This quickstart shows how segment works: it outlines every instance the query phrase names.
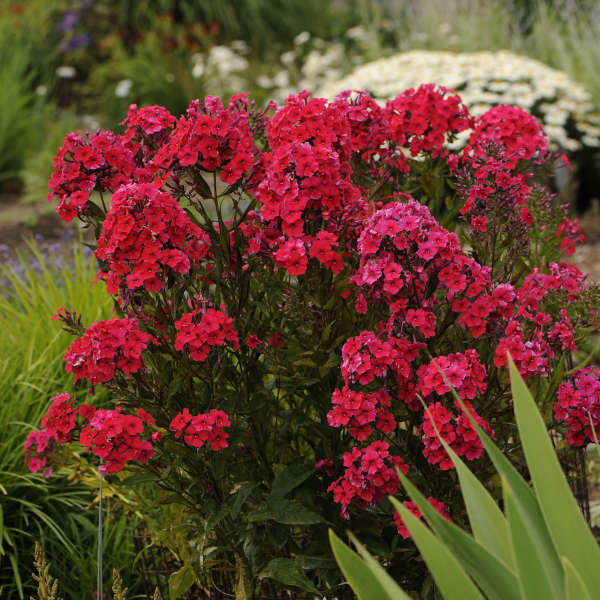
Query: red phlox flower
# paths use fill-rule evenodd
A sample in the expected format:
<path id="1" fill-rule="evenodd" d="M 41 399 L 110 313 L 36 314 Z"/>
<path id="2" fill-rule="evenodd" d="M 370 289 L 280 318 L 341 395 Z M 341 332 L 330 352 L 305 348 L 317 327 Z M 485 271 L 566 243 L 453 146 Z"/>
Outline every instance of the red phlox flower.
<path id="1" fill-rule="evenodd" d="M 395 469 L 399 469 L 406 474 L 409 468 L 399 456 L 390 455 L 389 446 L 386 442 L 376 441 L 364 448 L 353 448 L 351 452 L 345 452 L 343 459 L 345 470 L 344 475 L 330 484 L 328 491 L 333 492 L 335 502 L 341 504 L 341 513 L 344 518 L 349 518 L 348 508 L 353 499 L 361 509 L 373 506 L 390 494 L 395 494 L 401 485 Z"/>
<path id="2" fill-rule="evenodd" d="M 175 432 L 175 437 L 179 437 L 184 436 L 184 442 L 188 445 L 199 449 L 207 443 L 214 452 L 228 447 L 228 433 L 224 430 L 231 425 L 229 417 L 224 411 L 216 409 L 212 409 L 207 413 L 203 413 L 193 416 L 186 407 L 182 412 L 178 413 L 171 422 L 170 426 L 170 430 Z"/>
<path id="3" fill-rule="evenodd" d="M 197 263 L 206 257 L 209 246 L 208 235 L 193 223 L 175 199 L 149 184 L 131 184 L 120 188 L 113 196 L 109 212 L 104 222 L 95 255 L 101 262 L 101 276 L 106 279 L 109 293 L 118 293 L 121 288 L 133 290 L 143 286 L 149 291 L 159 291 L 163 284 L 164 277 L 168 272 L 187 273 L 190 269 L 192 262 Z"/>
<path id="4" fill-rule="evenodd" d="M 573 446 L 581 446 L 595 441 L 594 431 L 600 431 L 600 372 L 594 365 L 579 370 L 568 380 L 561 383 L 557 392 L 557 400 L 554 405 L 554 416 L 557 421 L 563 421 L 567 429 L 566 434 L 569 444 Z"/>
<path id="5" fill-rule="evenodd" d="M 192 360 L 203 362 L 208 358 L 211 348 L 215 346 L 225 346 L 226 342 L 235 350 L 239 350 L 239 337 L 234 328 L 233 320 L 222 311 L 209 308 L 205 310 L 195 310 L 186 314 L 175 323 L 177 333 L 175 341 L 175 350 L 188 352 Z"/>
<path id="6" fill-rule="evenodd" d="M 444 147 L 448 135 L 455 134 L 470 128 L 473 124 L 467 108 L 462 102 L 461 98 L 445 87 L 432 84 L 422 84 L 416 90 L 412 88 L 403 92 L 395 98 L 386 102 L 385 115 L 389 122 L 389 138 L 401 147 L 409 147 L 411 156 L 416 156 L 422 152 L 430 153 L 434 158 L 447 155 L 447 151 Z"/>
<path id="7" fill-rule="evenodd" d="M 89 327 L 84 334 L 70 345 L 65 355 L 66 371 L 72 372 L 76 382 L 86 377 L 92 385 L 108 382 L 113 379 L 117 370 L 125 374 L 130 374 L 138 371 L 143 367 L 142 352 L 151 344 L 159 343 L 153 336 L 139 329 L 137 319 L 133 318 L 118 319 L 114 318 L 108 320 L 96 322 Z"/>
<path id="8" fill-rule="evenodd" d="M 399 535 L 405 539 L 410 538 L 410 533 L 398 511 L 394 511 L 394 523 L 396 524 Z M 453 522 L 448 513 L 447 507 L 440 501 L 430 496 L 427 501 L 435 508 L 437 512 L 450 522 Z M 404 501 L 402 504 L 418 518 L 422 518 L 422 514 L 417 505 L 412 501 Z"/>

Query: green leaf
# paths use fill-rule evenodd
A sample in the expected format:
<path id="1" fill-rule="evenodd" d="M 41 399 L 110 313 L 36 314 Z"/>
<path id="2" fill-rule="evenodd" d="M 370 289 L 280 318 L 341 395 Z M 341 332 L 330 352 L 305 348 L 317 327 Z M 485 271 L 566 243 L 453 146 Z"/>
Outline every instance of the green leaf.
<path id="1" fill-rule="evenodd" d="M 529 530 L 523 522 L 521 513 L 516 506 L 511 489 L 503 477 L 504 504 L 509 524 L 515 561 L 523 600 L 538 600 L 538 598 L 562 600 L 563 596 L 551 587 L 551 575 L 544 570 L 546 566 L 542 561 L 534 541 L 530 535 Z"/>
<path id="2" fill-rule="evenodd" d="M 564 589 L 564 575 L 561 562 L 549 532 L 541 510 L 534 493 L 507 458 L 503 455 L 490 438 L 474 419 L 457 394 L 453 392 L 476 431 L 497 471 L 504 478 L 512 493 L 515 506 L 520 513 L 522 521 L 527 528 L 528 534 L 532 539 L 543 563 L 545 572 L 550 573 L 550 581 L 554 594 L 561 593 Z"/>
<path id="3" fill-rule="evenodd" d="M 576 565 L 588 589 L 600 590 L 600 550 L 579 509 L 564 475 L 547 432 L 545 424 L 533 399 L 511 358 L 509 357 L 511 384 L 515 408 L 515 413 L 528 466 L 542 512 L 551 536 L 560 555 Z"/>
<path id="4" fill-rule="evenodd" d="M 509 567 L 514 570 L 514 561 L 512 552 L 508 525 L 504 516 L 496 503 L 483 485 L 460 458 L 445 441 L 436 429 L 436 433 L 440 441 L 449 455 L 457 471 L 462 493 L 474 538 L 491 553 Z"/>
<path id="5" fill-rule="evenodd" d="M 352 550 L 337 537 L 331 529 L 329 532 L 330 543 L 335 557 L 346 579 L 359 599 L 360 600 L 408 600 L 411 598 L 398 587 L 395 583 L 397 590 L 394 594 L 390 594 L 383 585 L 381 581 L 381 572 L 375 570 L 369 566 Z"/>
<path id="6" fill-rule="evenodd" d="M 321 516 L 296 501 L 281 499 L 278 498 L 267 501 L 264 505 L 253 511 L 248 515 L 248 520 L 252 522 L 272 520 L 289 525 L 307 525 L 327 522 Z"/>
<path id="7" fill-rule="evenodd" d="M 394 580 L 391 578 L 378 562 L 355 537 L 351 532 L 349 536 L 356 547 L 360 555 L 367 565 L 376 576 L 386 591 L 388 593 L 393 597 L 401 590 Z"/>
<path id="8" fill-rule="evenodd" d="M 398 510 L 415 543 L 419 549 L 441 592 L 446 600 L 480 600 L 484 598 L 466 573 L 453 552 L 439 539 L 409 510 L 394 498 L 391 498 L 394 507 Z"/>
<path id="9" fill-rule="evenodd" d="M 230 511 L 230 515 L 232 519 L 236 519 L 243 505 L 246 501 L 254 489 L 259 486 L 258 482 L 251 482 L 245 484 L 236 492 L 231 496 L 235 498 Z"/>
<path id="10" fill-rule="evenodd" d="M 193 571 L 190 566 L 185 565 L 177 571 L 171 574 L 169 578 L 169 596 L 170 600 L 175 600 L 183 595 L 187 591 L 188 591 L 195 582 L 195 577 Z"/>
<path id="11" fill-rule="evenodd" d="M 312 475 L 315 471 L 314 467 L 309 467 L 303 464 L 291 464 L 277 474 L 273 482 L 270 494 L 270 498 L 282 498 L 288 493 L 297 487 Z"/>
<path id="12" fill-rule="evenodd" d="M 305 591 L 315 594 L 320 595 L 319 591 L 307 577 L 301 567 L 293 560 L 285 558 L 276 558 L 271 560 L 267 566 L 258 576 L 259 579 L 268 578 L 286 585 L 297 587 Z"/>
<path id="13" fill-rule="evenodd" d="M 591 600 L 592 596 L 582 580 L 581 576 L 568 559 L 563 556 L 563 563 L 565 571 L 566 600 Z"/>
<path id="14" fill-rule="evenodd" d="M 437 511 L 410 481 L 399 470 L 398 474 L 404 487 L 411 498 L 417 505 L 434 531 L 466 569 L 482 589 L 488 598 L 498 600 L 521 600 L 518 582 L 512 570 L 494 556 L 483 546 L 458 526 L 442 517 Z"/>

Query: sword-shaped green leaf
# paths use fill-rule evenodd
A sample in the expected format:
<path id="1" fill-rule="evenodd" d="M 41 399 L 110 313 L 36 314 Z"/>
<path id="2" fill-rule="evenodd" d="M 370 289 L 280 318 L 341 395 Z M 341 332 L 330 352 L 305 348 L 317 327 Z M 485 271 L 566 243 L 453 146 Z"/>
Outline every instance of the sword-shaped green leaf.
<path id="1" fill-rule="evenodd" d="M 575 565 L 588 589 L 600 590 L 600 550 L 573 496 L 556 455 L 543 420 L 533 398 L 510 357 L 509 358 L 511 385 L 515 408 L 515 413 L 528 466 L 542 513 L 558 553 Z"/>
<path id="2" fill-rule="evenodd" d="M 448 600 L 483 600 L 484 596 L 480 593 L 473 582 L 466 573 L 453 552 L 438 538 L 409 510 L 396 500 L 392 499 L 395 507 L 399 512 L 415 543 L 419 549 L 444 598 Z"/>

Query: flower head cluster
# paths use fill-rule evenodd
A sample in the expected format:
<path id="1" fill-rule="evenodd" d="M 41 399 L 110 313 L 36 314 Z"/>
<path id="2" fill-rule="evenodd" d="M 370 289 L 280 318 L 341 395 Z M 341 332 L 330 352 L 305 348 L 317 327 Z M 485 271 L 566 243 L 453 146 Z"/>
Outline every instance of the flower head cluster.
<path id="1" fill-rule="evenodd" d="M 211 348 L 215 346 L 224 346 L 227 341 L 235 350 L 239 350 L 239 337 L 234 328 L 233 320 L 220 310 L 209 308 L 205 310 L 195 310 L 186 314 L 175 323 L 177 333 L 175 341 L 175 350 L 188 352 L 192 360 L 203 362 L 208 358 Z"/>
<path id="2" fill-rule="evenodd" d="M 71 405 L 70 394 L 62 393 L 51 399 L 51 404 L 41 423 L 41 430 L 35 430 L 30 432 L 24 445 L 25 459 L 31 472 L 36 472 L 46 466 L 49 458 L 54 454 L 57 444 L 70 442 L 72 438 L 72 432 L 76 426 L 76 409 Z M 49 466 L 44 471 L 44 476 L 49 476 L 52 470 Z"/>
<path id="3" fill-rule="evenodd" d="M 444 145 L 448 136 L 455 136 L 459 133 L 470 128 L 472 124 L 468 109 L 462 102 L 461 98 L 445 87 L 432 84 L 422 84 L 416 90 L 411 88 L 401 93 L 386 104 L 386 115 L 389 121 L 389 138 L 401 147 L 408 147 L 411 155 L 416 156 L 423 152 L 431 153 L 434 158 L 444 155 L 446 151 Z"/>
<path id="4" fill-rule="evenodd" d="M 180 118 L 172 133 L 168 142 L 157 151 L 151 166 L 166 169 L 172 169 L 193 167 L 207 171 L 217 171 L 221 180 L 227 184 L 234 184 L 252 167 L 256 150 L 250 125 L 250 115 L 248 111 L 248 99 L 243 95 L 233 96 L 226 109 L 219 98 L 207 96 L 202 104 L 198 99 L 192 101 L 186 115 Z"/>
<path id="5" fill-rule="evenodd" d="M 528 160 L 538 157 L 543 157 L 548 148 L 546 135 L 542 127 L 535 117 L 519 107 L 503 105 L 498 105 L 485 112 L 476 120 L 474 130 L 470 138 L 469 147 L 480 151 L 482 140 L 493 141 L 505 148 L 507 154 L 514 158 L 507 164 L 511 168 L 515 168 L 519 159 Z"/>
<path id="6" fill-rule="evenodd" d="M 341 505 L 342 516 L 349 518 L 348 507 L 353 500 L 362 508 L 374 505 L 387 495 L 396 493 L 400 486 L 400 482 L 395 469 L 399 469 L 406 474 L 409 468 L 402 458 L 389 454 L 389 445 L 385 442 L 377 441 L 364 448 L 353 448 L 351 452 L 345 453 L 343 459 L 345 471 L 343 476 L 331 483 L 327 490 L 333 492 L 334 500 Z"/>
<path id="7" fill-rule="evenodd" d="M 273 232 L 270 250 L 276 263 L 294 275 L 305 274 L 310 257 L 337 274 L 342 269 L 341 254 L 336 250 L 341 232 L 356 230 L 362 215 L 366 215 L 368 208 L 361 196 L 360 189 L 349 179 L 352 172 L 349 160 L 353 153 L 361 151 L 376 134 L 377 127 L 371 127 L 372 113 L 380 114 L 364 96 L 354 101 L 341 100 L 328 104 L 324 99 L 310 98 L 305 91 L 295 96 L 290 96 L 284 105 L 276 112 L 266 129 L 271 150 L 262 154 L 260 173 L 256 180 L 256 198 L 261 204 L 258 216 Z"/>
<path id="8" fill-rule="evenodd" d="M 544 375 L 548 373 L 550 362 L 557 352 L 576 350 L 574 325 L 568 315 L 568 309 L 552 310 L 552 303 L 562 302 L 572 310 L 580 313 L 578 318 L 589 324 L 597 321 L 597 317 L 591 312 L 585 301 L 588 290 L 585 275 L 574 265 L 561 262 L 549 264 L 550 273 L 542 273 L 537 268 L 527 275 L 522 285 L 516 290 L 512 316 L 508 321 L 496 349 L 494 364 L 498 367 L 506 364 L 508 351 L 511 355 L 522 376 L 526 379 L 533 375 Z"/>
<path id="9" fill-rule="evenodd" d="M 482 442 L 468 417 L 458 405 L 459 415 L 455 417 L 442 403 L 436 402 L 428 407 L 421 429 L 424 447 L 423 454 L 430 463 L 439 465 L 440 469 L 445 470 L 453 468 L 453 464 L 438 437 L 438 433 L 457 455 L 464 457 L 468 460 L 474 460 L 481 457 L 484 451 Z M 471 415 L 480 426 L 489 433 L 492 433 L 489 425 L 479 416 L 468 402 L 464 402 Z"/>
<path id="10" fill-rule="evenodd" d="M 175 117 L 165 108 L 159 105 L 147 106 L 139 108 L 134 104 L 129 106 L 127 118 L 121 123 L 126 126 L 125 140 L 129 141 L 148 136 L 155 136 L 155 142 L 157 134 L 161 134 L 168 131 L 175 125 L 176 121 Z"/>
<path id="11" fill-rule="evenodd" d="M 71 406 L 70 394 L 63 393 L 51 399 L 51 404 L 46 414 L 42 419 L 41 426 L 59 443 L 72 441 L 70 432 L 75 428 L 76 409 Z"/>
<path id="12" fill-rule="evenodd" d="M 223 429 L 231 424 L 228 416 L 224 411 L 216 409 L 212 409 L 207 413 L 193 416 L 186 407 L 182 411 L 177 414 L 170 424 L 170 430 L 174 432 L 177 439 L 183 435 L 184 442 L 188 445 L 196 448 L 200 448 L 206 444 L 210 445 L 211 449 L 215 451 L 228 447 L 228 433 Z"/>
<path id="13" fill-rule="evenodd" d="M 406 539 L 410 537 L 410 533 L 398 511 L 394 511 L 394 520 L 399 534 L 402 538 Z M 435 508 L 437 512 L 449 521 L 452 521 L 448 513 L 447 507 L 440 501 L 430 496 L 427 501 Z M 402 504 L 418 518 L 422 518 L 422 513 L 416 504 L 412 501 L 404 501 Z"/>
<path id="14" fill-rule="evenodd" d="M 29 469 L 33 473 L 40 471 L 39 470 L 44 469 L 43 475 L 48 478 L 52 472 L 52 467 L 48 466 L 48 461 L 55 452 L 57 443 L 54 437 L 44 429 L 39 430 L 34 430 L 29 433 L 23 448 L 25 461 Z"/>
<path id="15" fill-rule="evenodd" d="M 139 330 L 137 318 L 118 319 L 114 318 L 108 320 L 95 322 L 86 330 L 83 336 L 73 342 L 69 347 L 65 355 L 66 371 L 72 372 L 76 382 L 86 377 L 92 385 L 109 382 L 114 378 L 117 370 L 126 375 L 139 371 L 143 367 L 142 353 L 151 343 L 156 343 L 156 339 L 151 334 Z"/>
<path id="16" fill-rule="evenodd" d="M 395 429 L 397 425 L 394 417 L 390 410 L 391 405 L 389 393 L 381 390 L 372 393 L 354 392 L 346 386 L 341 390 L 335 389 L 332 398 L 333 409 L 327 415 L 328 424 L 334 427 L 348 427 L 350 435 L 361 442 L 372 434 L 372 425 L 384 433 L 389 433 Z"/>
<path id="17" fill-rule="evenodd" d="M 477 395 L 485 393 L 486 387 L 486 368 L 480 361 L 477 351 L 473 349 L 467 349 L 465 353 L 456 353 L 445 356 L 438 356 L 429 363 L 421 366 L 417 371 L 417 391 L 425 397 L 435 392 L 438 396 L 450 392 L 450 386 L 456 391 L 461 398 L 474 399 Z"/>
<path id="18" fill-rule="evenodd" d="M 144 169 L 140 169 L 134 159 L 134 154 L 129 150 L 121 137 L 109 131 L 100 131 L 86 136 L 80 133 L 71 133 L 66 136 L 54 159 L 54 170 L 49 182 L 48 201 L 58 197 L 57 211 L 61 218 L 68 222 L 77 216 L 85 213 L 91 192 L 95 190 L 114 192 L 122 185 L 128 183 L 132 177 L 147 179 L 150 174 L 144 174 Z"/>
<path id="19" fill-rule="evenodd" d="M 595 367 L 591 366 L 579 370 L 574 374 L 571 380 L 561 383 L 557 392 L 557 401 L 554 405 L 554 415 L 556 420 L 563 421 L 567 429 L 566 433 L 569 444 L 576 446 L 582 446 L 587 443 L 594 442 L 600 431 L 600 371 Z"/>
<path id="20" fill-rule="evenodd" d="M 153 446 L 150 440 L 141 438 L 146 425 L 153 426 L 155 421 L 145 410 L 138 411 L 138 415 L 123 414 L 120 407 L 111 410 L 105 409 L 97 409 L 92 406 L 83 404 L 80 408 L 80 414 L 84 421 L 89 421 L 82 429 L 80 435 L 80 442 L 86 449 L 104 461 L 108 473 L 114 473 L 122 471 L 128 461 L 134 461 L 144 463 L 153 456 Z"/>
<path id="21" fill-rule="evenodd" d="M 134 290 L 143 287 L 149 291 L 159 291 L 168 275 L 173 272 L 184 274 L 189 271 L 191 262 L 203 260 L 208 251 L 207 234 L 191 222 L 180 205 L 173 197 L 150 184 L 131 184 L 122 187 L 113 195 L 110 209 L 104 223 L 95 254 L 103 266 L 99 274 L 106 280 L 108 293 L 118 293 L 120 289 Z"/>
<path id="22" fill-rule="evenodd" d="M 376 378 L 383 378 L 391 370 L 402 382 L 411 379 L 413 373 L 411 364 L 417 357 L 420 349 L 424 347 L 424 343 L 416 342 L 411 342 L 405 339 L 389 336 L 387 340 L 377 336 L 373 332 L 363 331 L 357 336 L 347 340 L 342 349 L 342 357 L 341 372 L 344 380 L 349 383 L 357 382 L 363 385 L 367 385 Z"/>
<path id="23" fill-rule="evenodd" d="M 376 212 L 366 224 L 358 241 L 358 248 L 361 258 L 360 266 L 352 277 L 351 282 L 361 287 L 374 299 L 385 300 L 392 313 L 402 318 L 425 338 L 435 334 L 436 317 L 432 310 L 441 299 L 430 293 L 432 284 L 444 292 L 445 298 L 452 298 L 464 293 L 467 297 L 463 310 L 470 305 L 473 299 L 490 286 L 489 271 L 470 258 L 463 254 L 457 236 L 443 228 L 431 214 L 427 207 L 409 198 L 404 201 L 393 202 Z M 415 308 L 408 308 L 411 302 Z"/>

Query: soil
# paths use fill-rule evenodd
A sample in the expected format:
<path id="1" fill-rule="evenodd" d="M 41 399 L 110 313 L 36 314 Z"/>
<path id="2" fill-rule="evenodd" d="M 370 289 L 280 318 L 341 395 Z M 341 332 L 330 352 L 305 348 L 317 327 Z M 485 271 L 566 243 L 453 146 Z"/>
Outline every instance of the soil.
<path id="1" fill-rule="evenodd" d="M 19 194 L 1 193 L 0 198 L 0 243 L 13 247 L 20 245 L 24 237 L 37 234 L 48 240 L 59 239 L 68 226 L 59 218 L 50 205 L 39 204 L 24 204 Z"/>

